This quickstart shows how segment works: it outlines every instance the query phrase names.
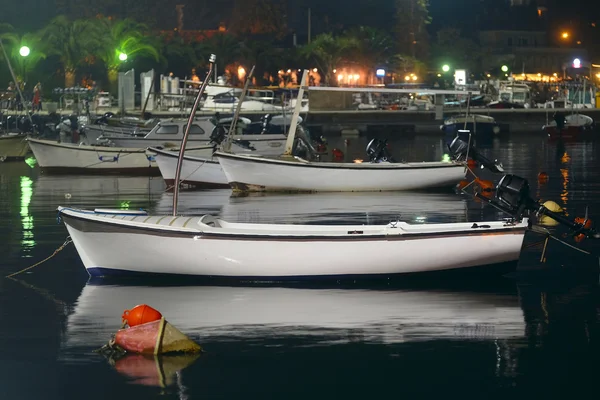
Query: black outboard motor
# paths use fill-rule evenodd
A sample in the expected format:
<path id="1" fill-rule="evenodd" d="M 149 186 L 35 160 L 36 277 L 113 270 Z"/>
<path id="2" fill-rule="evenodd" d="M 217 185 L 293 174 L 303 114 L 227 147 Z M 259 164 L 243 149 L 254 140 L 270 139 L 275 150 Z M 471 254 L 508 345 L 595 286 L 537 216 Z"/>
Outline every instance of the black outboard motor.
<path id="1" fill-rule="evenodd" d="M 516 220 L 521 220 L 526 213 L 533 213 L 537 215 L 545 215 L 570 228 L 574 236 L 584 237 L 596 239 L 600 239 L 600 234 L 592 225 L 586 214 L 585 218 L 582 222 L 578 217 L 573 221 L 561 214 L 551 211 L 542 204 L 530 197 L 530 189 L 528 181 L 521 177 L 510 174 L 505 174 L 499 182 L 496 188 L 496 193 L 493 200 L 480 193 L 475 193 L 475 196 L 507 214 Z"/>
<path id="2" fill-rule="evenodd" d="M 94 120 L 94 124 L 103 125 L 108 125 L 108 119 L 112 118 L 115 114 L 111 112 L 105 112 L 101 117 L 97 118 Z"/>
<path id="3" fill-rule="evenodd" d="M 224 126 L 220 124 L 219 124 L 214 127 L 212 132 L 210 136 L 210 141 L 215 144 L 219 145 L 223 142 L 225 138 L 227 133 Z"/>
<path id="4" fill-rule="evenodd" d="M 388 162 L 392 163 L 396 162 L 388 151 L 387 140 L 382 140 L 374 138 L 369 143 L 366 148 L 367 154 L 371 163 L 377 163 Z"/>
<path id="5" fill-rule="evenodd" d="M 495 173 L 503 173 L 504 171 L 503 167 L 497 160 L 491 161 L 479 153 L 473 146 L 469 146 L 469 143 L 461 138 L 458 134 L 453 141 L 448 146 L 450 152 L 456 160 L 460 160 L 467 161 L 468 157 L 480 164 L 482 169 L 486 168 Z"/>
<path id="6" fill-rule="evenodd" d="M 262 117 L 261 116 L 262 125 L 262 129 L 261 134 L 262 134 L 266 133 L 270 124 L 271 119 L 272 121 L 272 116 L 271 114 L 267 114 Z"/>

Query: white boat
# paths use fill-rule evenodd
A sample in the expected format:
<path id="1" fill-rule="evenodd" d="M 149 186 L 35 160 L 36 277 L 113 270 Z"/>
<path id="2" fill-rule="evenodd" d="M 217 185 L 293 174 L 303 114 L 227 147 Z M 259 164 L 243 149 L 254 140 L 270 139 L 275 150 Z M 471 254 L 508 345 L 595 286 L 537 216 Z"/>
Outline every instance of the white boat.
<path id="1" fill-rule="evenodd" d="M 587 133 L 592 133 L 595 127 L 595 122 L 590 116 L 577 113 L 564 116 L 565 123 L 560 133 L 555 120 L 550 121 L 548 124 L 543 126 L 543 130 L 552 138 L 558 138 L 560 137 L 565 139 L 570 138 L 576 138 Z"/>
<path id="2" fill-rule="evenodd" d="M 184 155 L 181 172 L 181 181 L 183 184 L 200 188 L 229 188 L 230 186 L 218 161 L 210 157 L 206 157 L 202 158 Z M 155 159 L 161 174 L 167 186 L 171 187 L 174 185 L 179 154 L 176 152 L 162 150 L 150 147 L 148 150 L 155 154 Z"/>
<path id="3" fill-rule="evenodd" d="M 28 138 L 29 145 L 42 171 L 50 173 L 66 173 L 71 174 L 84 173 L 88 174 L 99 173 L 120 173 L 150 175 L 158 175 L 159 171 L 154 159 L 154 155 L 145 149 L 133 148 L 123 148 L 81 145 L 66 143 L 61 143 L 51 140 L 44 140 Z M 195 154 L 209 156 L 213 150 L 212 146 L 194 149 Z"/>
<path id="4" fill-rule="evenodd" d="M 18 133 L 14 134 L 8 133 L 10 134 L 0 135 L 0 161 L 21 160 L 25 157 L 29 150 L 29 147 L 27 141 L 27 135 Z"/>
<path id="5" fill-rule="evenodd" d="M 239 99 L 243 91 L 241 88 L 215 85 L 209 85 L 206 89 L 206 98 L 202 104 L 202 111 L 225 112 L 234 113 L 238 105 Z M 241 111 L 244 112 L 252 111 L 257 112 L 282 112 L 289 108 L 275 103 L 277 100 L 272 90 L 254 89 L 249 89 L 241 105 Z"/>
<path id="6" fill-rule="evenodd" d="M 450 187 L 454 186 L 465 177 L 466 169 L 464 163 L 452 162 L 376 163 L 348 163 L 310 162 L 297 157 L 281 159 L 215 152 L 214 156 L 218 159 L 230 185 L 235 191 L 259 191 L 314 192 L 324 191 L 331 192 L 378 191 L 392 191 Z"/>
<path id="7" fill-rule="evenodd" d="M 468 130 L 474 134 L 484 134 L 488 135 L 493 134 L 498 134 L 500 131 L 500 127 L 493 117 L 480 114 L 461 114 L 453 116 L 446 119 L 440 128 L 444 133 L 455 134 L 464 129 Z"/>
<path id="8" fill-rule="evenodd" d="M 179 148 L 184 134 L 187 121 L 181 120 L 160 121 L 151 131 L 144 136 L 100 136 L 99 141 L 105 140 L 109 146 L 128 148 L 145 148 L 149 147 L 174 148 Z M 242 153 L 257 153 L 267 155 L 281 154 L 287 137 L 282 134 L 275 134 L 263 135 L 257 134 L 255 135 L 233 135 L 231 152 Z M 191 127 L 186 149 L 193 147 L 212 146 L 211 135 L 215 126 L 210 118 L 197 118 Z"/>
<path id="9" fill-rule="evenodd" d="M 524 316 L 517 297 L 494 293 L 462 291 L 443 288 L 435 290 L 396 289 L 376 290 L 326 288 L 320 289 L 273 287 L 181 286 L 152 286 L 108 285 L 89 283 L 83 289 L 68 320 L 63 350 L 81 353 L 83 348 L 102 347 L 120 326 L 123 311 L 137 304 L 147 304 L 161 312 L 169 322 L 192 338 L 202 338 L 199 342 L 239 339 L 262 339 L 268 336 L 306 338 L 312 343 L 321 342 L 349 343 L 359 334 L 364 342 L 395 343 L 441 340 L 487 340 L 519 338 L 525 335 Z"/>
<path id="10" fill-rule="evenodd" d="M 288 225 L 232 223 L 208 215 L 192 217 L 160 215 L 152 216 L 142 211 L 102 210 L 90 211 L 59 206 L 58 211 L 64 222 L 87 271 L 92 276 L 164 274 L 223 277 L 249 279 L 295 279 L 303 277 L 326 278 L 326 277 L 387 275 L 459 269 L 514 261 L 518 260 L 528 221 L 512 222 L 495 221 L 474 223 L 410 224 L 398 221 L 383 225 Z"/>

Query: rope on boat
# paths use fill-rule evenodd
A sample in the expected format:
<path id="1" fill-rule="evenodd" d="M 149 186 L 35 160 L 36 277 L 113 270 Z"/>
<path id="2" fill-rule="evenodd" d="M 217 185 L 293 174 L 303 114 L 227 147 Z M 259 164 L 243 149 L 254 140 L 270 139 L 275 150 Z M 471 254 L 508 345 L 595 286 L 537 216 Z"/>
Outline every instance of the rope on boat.
<path id="1" fill-rule="evenodd" d="M 6 278 L 10 278 L 17 275 L 27 271 L 47 261 L 53 257 L 61 251 L 69 244 L 73 241 L 72 240 L 70 236 L 68 236 L 63 244 L 56 249 L 50 256 L 28 267 L 16 272 L 6 276 Z"/>
<path id="2" fill-rule="evenodd" d="M 181 180 L 179 183 L 181 184 L 182 183 L 191 176 L 199 169 L 204 165 L 206 164 L 207 160 L 204 160 L 202 164 L 201 164 L 194 170 L 189 174 L 182 179 Z M 164 191 L 165 192 L 167 192 L 175 188 L 175 184 L 172 185 L 167 187 Z"/>

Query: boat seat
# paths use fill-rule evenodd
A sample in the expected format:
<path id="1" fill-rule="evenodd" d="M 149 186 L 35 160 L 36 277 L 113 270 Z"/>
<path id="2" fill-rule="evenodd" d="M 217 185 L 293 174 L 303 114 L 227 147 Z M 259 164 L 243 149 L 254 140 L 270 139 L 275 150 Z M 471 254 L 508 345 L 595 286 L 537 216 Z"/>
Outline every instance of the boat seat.
<path id="1" fill-rule="evenodd" d="M 221 226 L 218 219 L 211 215 L 207 214 L 200 218 L 201 219 L 197 222 L 213 227 L 221 227 Z"/>

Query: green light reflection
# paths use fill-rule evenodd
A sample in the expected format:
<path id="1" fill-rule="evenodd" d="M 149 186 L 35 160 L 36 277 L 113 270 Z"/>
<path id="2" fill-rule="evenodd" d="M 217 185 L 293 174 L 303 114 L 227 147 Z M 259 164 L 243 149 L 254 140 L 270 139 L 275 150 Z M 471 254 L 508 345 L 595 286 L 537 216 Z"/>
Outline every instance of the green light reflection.
<path id="1" fill-rule="evenodd" d="M 33 190 L 33 182 L 28 176 L 21 176 L 20 181 L 21 194 L 20 213 L 23 230 L 23 239 L 21 242 L 21 247 L 27 254 L 31 248 L 35 246 L 35 242 L 33 232 L 33 217 L 29 211 L 29 205 L 31 201 Z M 31 257 L 30 253 L 23 256 L 26 257 Z"/>
<path id="2" fill-rule="evenodd" d="M 37 163 L 37 159 L 36 161 L 35 157 L 29 157 L 25 159 L 25 163 L 32 168 L 34 168 Z"/>

